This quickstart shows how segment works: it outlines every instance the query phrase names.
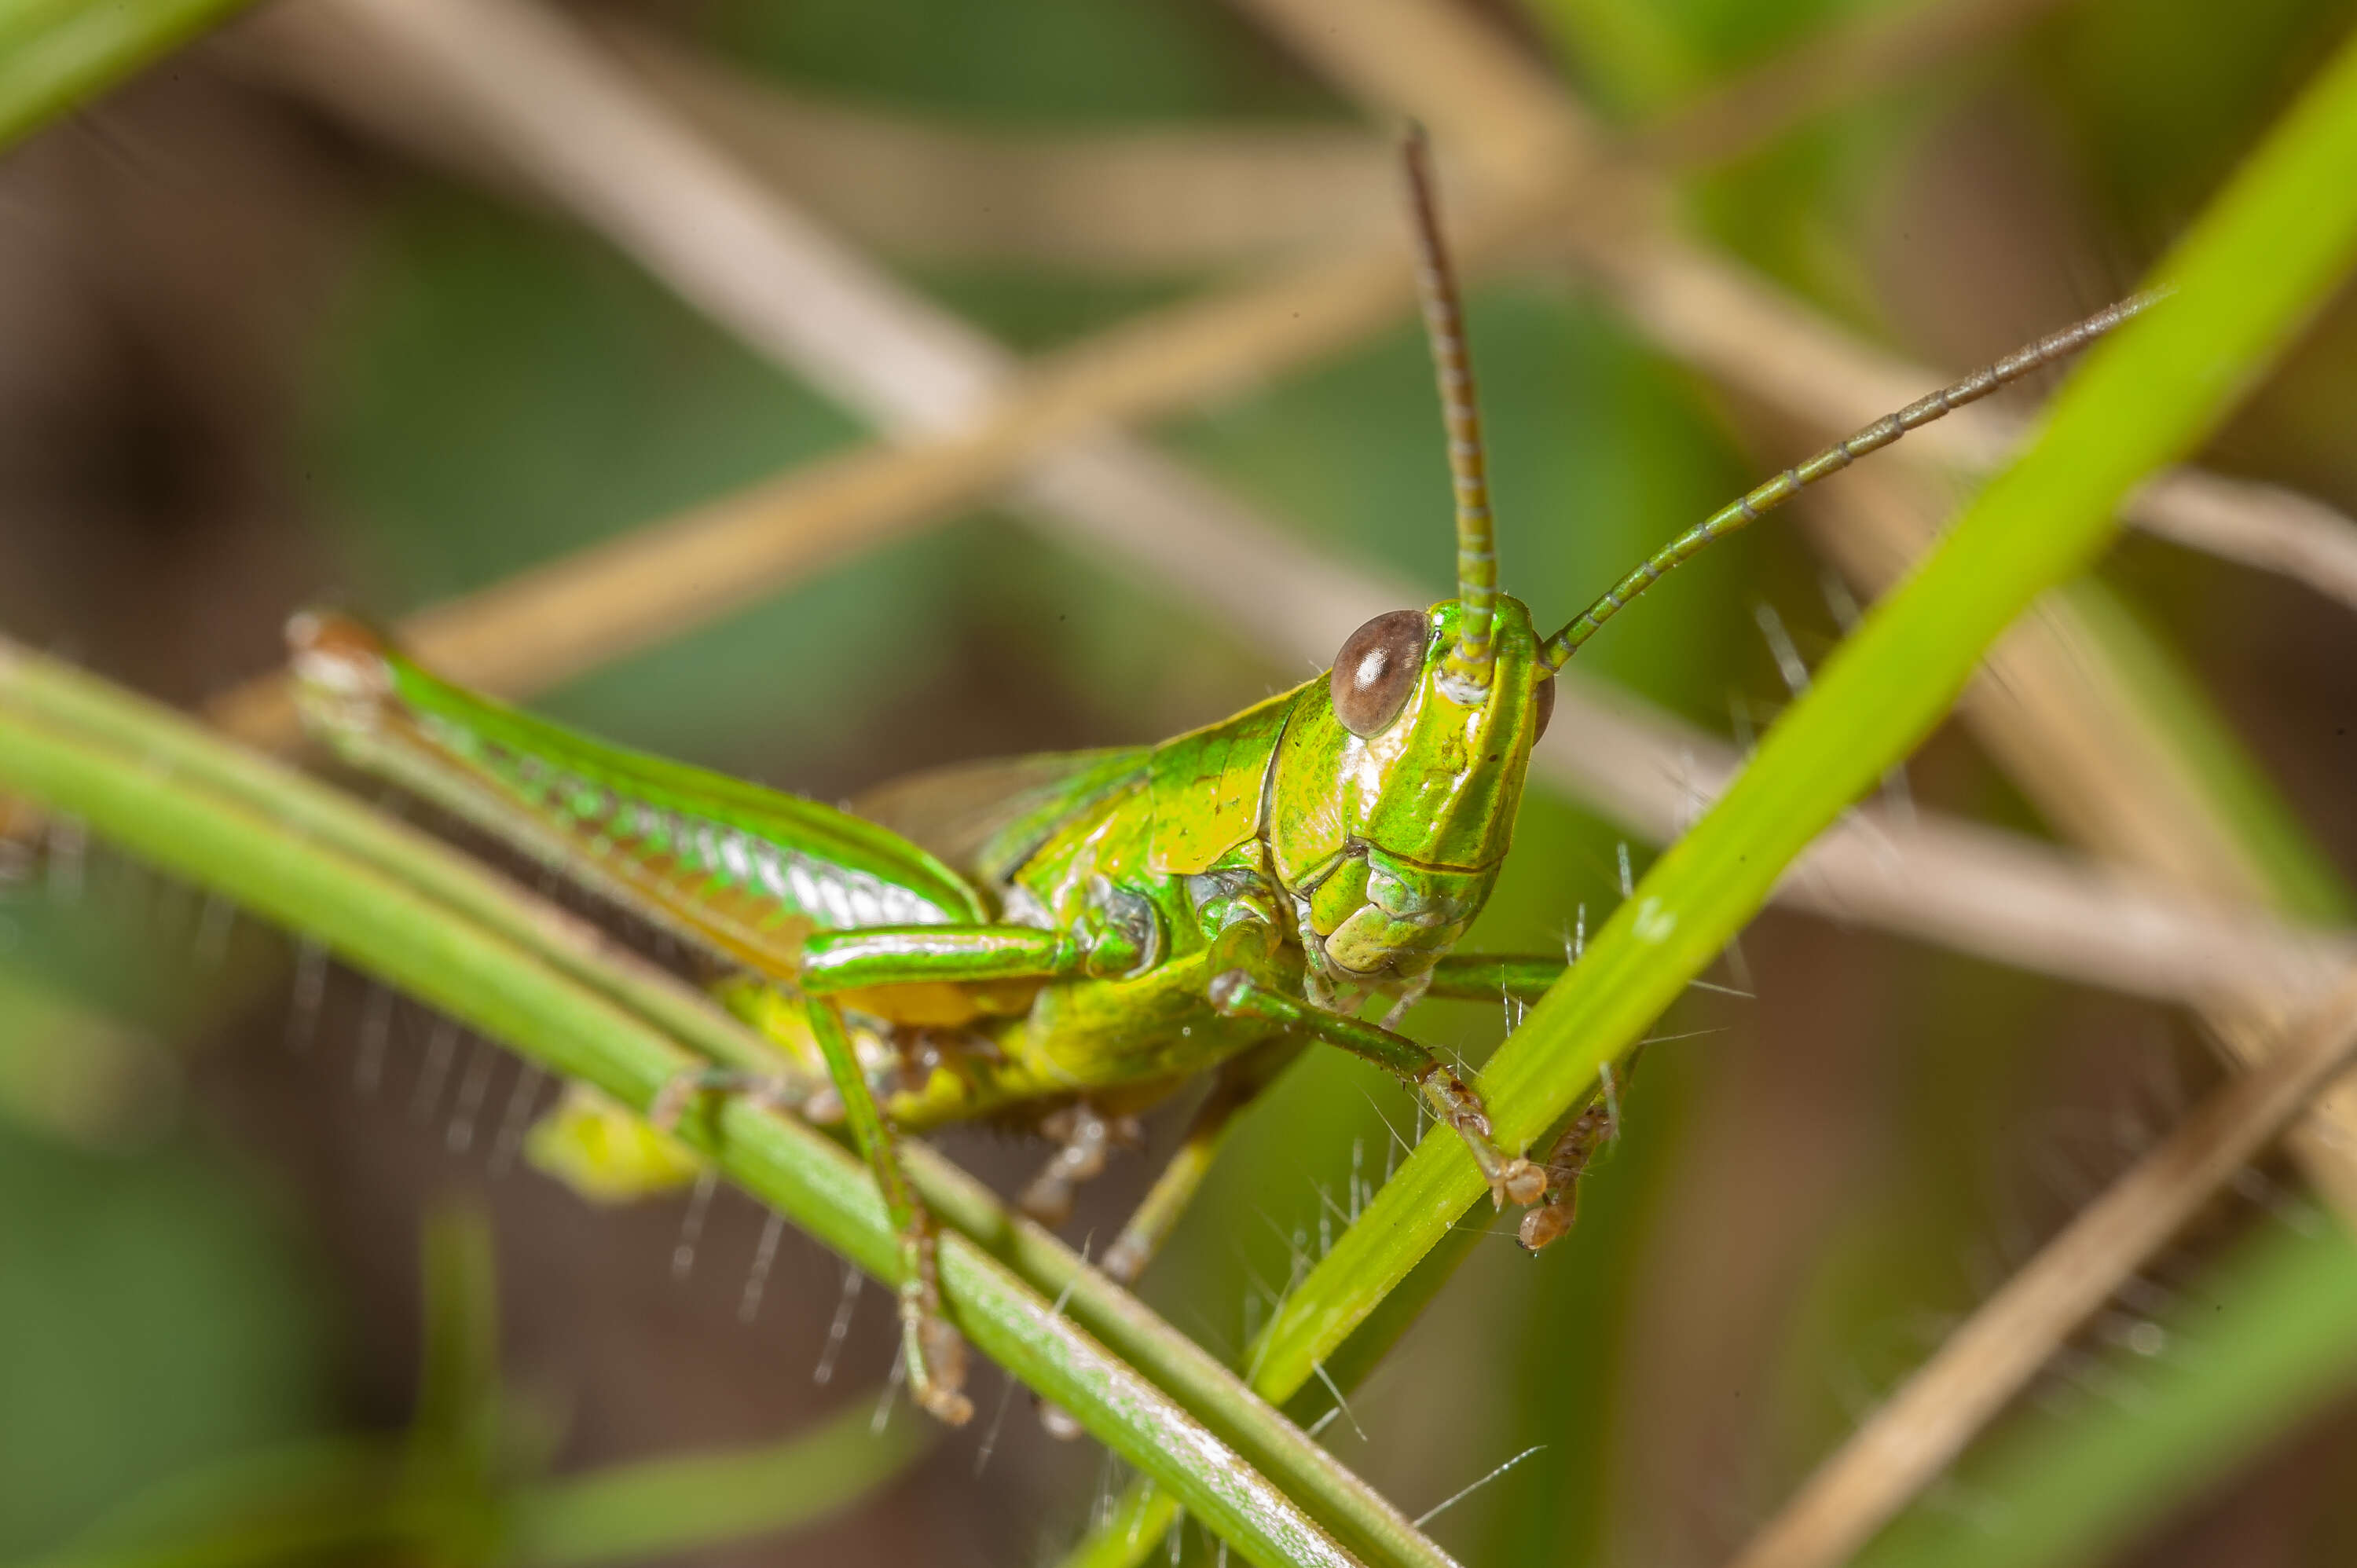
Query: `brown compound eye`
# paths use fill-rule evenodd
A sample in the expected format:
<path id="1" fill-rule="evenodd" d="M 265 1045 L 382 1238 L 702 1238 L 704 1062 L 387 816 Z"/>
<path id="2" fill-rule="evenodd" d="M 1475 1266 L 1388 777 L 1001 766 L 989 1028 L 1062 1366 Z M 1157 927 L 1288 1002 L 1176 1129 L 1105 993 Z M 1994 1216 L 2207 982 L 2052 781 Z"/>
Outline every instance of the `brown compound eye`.
<path id="1" fill-rule="evenodd" d="M 1376 617 L 1359 628 L 1342 646 L 1330 674 L 1331 698 L 1336 714 L 1347 729 L 1364 739 L 1386 729 L 1404 709 L 1420 677 L 1430 636 L 1429 618 L 1423 611 L 1401 610 Z"/>
<path id="2" fill-rule="evenodd" d="M 1555 711 L 1556 693 L 1556 680 L 1552 673 L 1539 680 L 1533 699 L 1536 715 L 1533 739 L 1544 737 Z"/>

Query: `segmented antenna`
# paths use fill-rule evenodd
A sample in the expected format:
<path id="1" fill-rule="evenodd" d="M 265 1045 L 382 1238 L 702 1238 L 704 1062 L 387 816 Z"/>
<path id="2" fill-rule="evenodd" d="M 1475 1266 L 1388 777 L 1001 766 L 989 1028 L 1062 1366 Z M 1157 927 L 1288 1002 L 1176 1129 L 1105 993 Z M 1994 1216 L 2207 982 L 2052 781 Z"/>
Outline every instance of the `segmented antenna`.
<path id="1" fill-rule="evenodd" d="M 1557 669 L 1609 618 L 1668 572 L 1717 540 L 1740 529 L 1817 481 L 1849 466 L 1857 458 L 1897 441 L 1900 437 L 2083 348 L 2158 302 L 2162 295 L 2147 293 L 2130 296 L 2074 325 L 2040 339 L 1950 385 L 1879 419 L 1748 492 L 1673 542 L 1627 575 L 1541 647 L 1540 659 L 1551 669 Z"/>
<path id="2" fill-rule="evenodd" d="M 1465 339 L 1459 297 L 1443 235 L 1427 143 L 1422 126 L 1411 124 L 1404 136 L 1402 153 L 1409 188 L 1417 252 L 1419 294 L 1448 438 L 1448 456 L 1454 490 L 1458 585 L 1461 613 L 1458 639 L 1444 657 L 1440 679 L 1452 698 L 1479 703 L 1489 688 L 1494 659 L 1493 635 L 1497 583 L 1496 556 L 1476 385 Z"/>

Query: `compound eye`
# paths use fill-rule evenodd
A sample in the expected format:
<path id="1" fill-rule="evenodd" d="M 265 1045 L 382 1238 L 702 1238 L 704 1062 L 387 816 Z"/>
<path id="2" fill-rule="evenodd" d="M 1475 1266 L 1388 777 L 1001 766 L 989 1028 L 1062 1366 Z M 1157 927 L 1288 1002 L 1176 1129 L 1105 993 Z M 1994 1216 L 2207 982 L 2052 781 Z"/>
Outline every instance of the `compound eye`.
<path id="1" fill-rule="evenodd" d="M 1342 646 L 1330 674 L 1333 708 L 1346 729 L 1364 739 L 1387 729 L 1403 710 L 1419 680 L 1431 631 L 1426 612 L 1402 609 L 1376 617 L 1359 628 Z"/>
<path id="2" fill-rule="evenodd" d="M 1554 674 L 1548 674 L 1538 682 L 1533 699 L 1536 715 L 1534 735 L 1534 741 L 1545 734 L 1555 710 L 1556 693 L 1556 682 Z"/>

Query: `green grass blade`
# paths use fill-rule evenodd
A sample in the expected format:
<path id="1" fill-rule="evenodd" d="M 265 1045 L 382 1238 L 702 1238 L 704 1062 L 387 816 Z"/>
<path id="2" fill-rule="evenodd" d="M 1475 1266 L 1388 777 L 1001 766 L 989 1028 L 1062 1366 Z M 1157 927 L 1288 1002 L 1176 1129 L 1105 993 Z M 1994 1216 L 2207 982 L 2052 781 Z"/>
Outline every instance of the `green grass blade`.
<path id="1" fill-rule="evenodd" d="M 1967 1528 L 1922 1510 L 1903 1517 L 1859 1558 L 1860 1568 L 2045 1568 L 2109 1560 L 2154 1513 L 2194 1498 L 2275 1438 L 2357 1387 L 2357 1247 L 2337 1225 L 2321 1220 L 2306 1231 L 2274 1226 L 2246 1243 L 2158 1323 L 2166 1348 L 2156 1360 L 2124 1351 L 2111 1359 L 2108 1371 L 2132 1396 L 2056 1417 L 2029 1417 L 1958 1478 L 1976 1523 Z"/>
<path id="2" fill-rule="evenodd" d="M 487 924 L 419 892 L 415 881 L 287 828 L 289 821 L 327 822 L 328 791 L 282 770 L 213 755 L 203 771 L 211 779 L 244 778 L 245 793 L 231 795 L 168 760 L 217 746 L 188 725 L 34 659 L 0 650 L 0 784 L 86 820 L 94 830 L 156 864 L 223 892 L 264 918 L 317 936 L 338 953 L 547 1065 L 643 1109 L 663 1082 L 697 1059 L 678 1037 L 510 934 L 535 924 L 528 911 Z M 1351 1562 L 1300 1505 L 1161 1389 L 1083 1331 L 1070 1304 L 1061 1314 L 985 1246 L 958 1234 L 945 1238 L 942 1267 L 952 1315 L 984 1352 L 1068 1411 L 1256 1563 Z M 845 1149 L 808 1127 L 732 1102 L 684 1127 L 741 1186 L 871 1273 L 892 1277 L 893 1240 L 871 1181 Z M 1255 1450 L 1280 1454 L 1314 1488 L 1357 1487 L 1352 1508 L 1383 1517 L 1383 1503 L 1230 1379 L 1222 1422 L 1247 1421 Z M 980 1228 L 995 1246 L 1037 1263 L 1053 1244 L 1028 1235 L 969 1187 L 943 1217 Z M 66 711 L 103 711 L 112 739 L 57 720 Z M 420 838 L 400 850 L 402 864 L 458 858 Z M 1105 1320 L 1134 1340 L 1146 1314 L 1132 1301 Z M 1185 1369 L 1184 1337 L 1156 1320 L 1161 1355 Z M 1446 1561 L 1426 1541 L 1404 1561 Z M 1101 1285 L 1096 1298 L 1127 1297 Z"/>
<path id="3" fill-rule="evenodd" d="M 1557 1123 L 1752 917 L 1792 860 L 1938 724 L 1994 639 L 2039 596 L 2085 570 L 2115 535 L 2115 506 L 2141 476 L 2190 450 L 2223 417 L 2349 266 L 2357 230 L 2357 43 L 2344 46 L 2169 256 L 2155 282 L 2179 295 L 2096 349 L 2058 396 L 2032 446 L 1978 497 L 1932 557 L 1875 608 L 1771 730 L 1734 785 L 1688 835 L 1671 848 L 1480 1076 L 1501 1146 L 1523 1149 Z M 1255 1350 L 1254 1387 L 1272 1400 L 1290 1398 L 1485 1190 L 1475 1166 L 1455 1140 L 1429 1136 L 1286 1303 Z M 1099 1536 L 1077 1562 L 1136 1562 Z M 1154 1540 L 1150 1509 L 1136 1532 Z"/>
<path id="4" fill-rule="evenodd" d="M 0 0 L 0 149 L 5 147 L 244 7 L 251 0 Z"/>
<path id="5" fill-rule="evenodd" d="M 902 1419 L 876 1433 L 872 1403 L 861 1400 L 809 1432 L 775 1445 L 716 1455 L 694 1455 L 618 1466 L 538 1488 L 519 1500 L 511 1517 L 512 1560 L 520 1568 L 586 1568 L 630 1561 L 651 1561 L 745 1538 L 789 1530 L 849 1506 L 899 1472 L 932 1443 L 934 1428 Z"/>

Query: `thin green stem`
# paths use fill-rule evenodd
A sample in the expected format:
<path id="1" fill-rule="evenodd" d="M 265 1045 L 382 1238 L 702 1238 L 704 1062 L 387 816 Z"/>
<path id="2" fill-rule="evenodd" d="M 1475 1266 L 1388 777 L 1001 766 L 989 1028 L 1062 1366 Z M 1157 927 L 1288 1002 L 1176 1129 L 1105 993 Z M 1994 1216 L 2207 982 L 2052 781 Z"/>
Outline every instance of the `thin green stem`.
<path id="1" fill-rule="evenodd" d="M 496 929 L 421 892 L 414 881 L 285 829 L 288 816 L 324 820 L 319 787 L 274 770 L 247 779 L 268 788 L 236 799 L 170 767 L 169 753 L 217 746 L 181 721 L 119 696 L 104 702 L 111 730 L 128 746 L 33 713 L 20 699 L 29 687 L 58 696 L 53 665 L 0 650 L 0 784 L 86 820 L 95 831 L 159 865 L 227 894 L 261 917 L 314 936 L 335 952 L 542 1063 L 643 1110 L 667 1080 L 703 1059 L 653 1020 L 592 988 L 509 932 L 536 924 L 521 915 Z M 1257 1563 L 1342 1563 L 1352 1560 L 1300 1505 L 1163 1390 L 1112 1352 L 974 1240 L 944 1237 L 942 1282 L 952 1316 L 980 1349 L 1064 1409 Z M 736 1101 L 682 1126 L 732 1179 L 880 1279 L 898 1278 L 894 1240 L 871 1179 L 845 1150 L 809 1127 Z M 1254 1425 L 1255 1450 L 1286 1453 L 1292 1471 L 1330 1492 L 1345 1474 L 1276 1415 L 1232 1384 L 1222 1412 Z M 1126 1337 L 1153 1339 L 1165 1358 L 1184 1363 L 1183 1338 L 1134 1305 L 1106 1317 Z M 944 1211 L 1003 1241 L 1017 1227 L 969 1185 Z M 1381 1517 L 1391 1512 L 1360 1484 L 1353 1509 Z M 67 703 L 91 703 L 95 683 L 82 681 Z M 448 854 L 421 839 L 402 858 Z M 1030 1239 L 1017 1253 L 1038 1263 L 1046 1251 Z M 216 779 L 238 771 L 216 756 L 207 769 Z M 1446 1561 L 1427 1542 L 1420 1554 L 1390 1560 Z"/>
<path id="2" fill-rule="evenodd" d="M 2097 1403 L 2067 1421 L 2029 1414 L 1958 1477 L 1989 1523 L 1984 1528 L 1958 1531 L 1950 1518 L 1904 1516 L 1857 1559 L 1863 1568 L 2047 1568 L 2110 1560 L 2155 1513 L 2197 1496 L 2276 1438 L 2347 1394 L 2357 1380 L 2357 1250 L 2339 1225 L 2319 1215 L 2306 1229 L 2266 1225 L 2158 1321 L 2145 1345 L 2109 1356 L 2107 1371 L 2136 1397 Z"/>
<path id="3" fill-rule="evenodd" d="M 199 33 L 244 8 L 251 0 L 17 0 L 0 7 L 0 148 L 4 148 Z"/>
<path id="4" fill-rule="evenodd" d="M 875 1434 L 872 1401 L 857 1401 L 817 1427 L 778 1444 L 726 1453 L 692 1455 L 619 1466 L 536 1487 L 517 1498 L 509 1520 L 517 1568 L 589 1568 L 619 1562 L 645 1562 L 784 1530 L 838 1510 L 898 1474 L 931 1442 L 938 1428 L 915 1422 L 898 1422 Z"/>

